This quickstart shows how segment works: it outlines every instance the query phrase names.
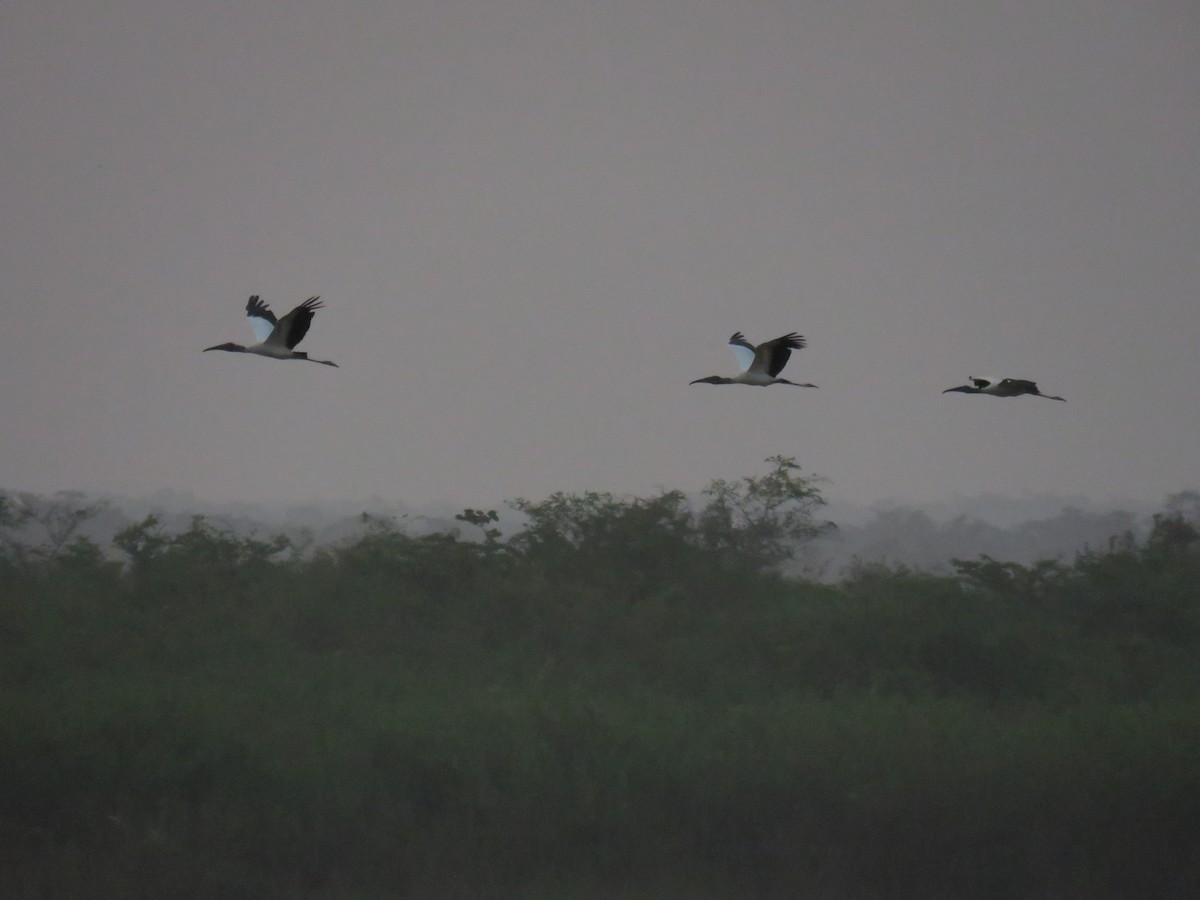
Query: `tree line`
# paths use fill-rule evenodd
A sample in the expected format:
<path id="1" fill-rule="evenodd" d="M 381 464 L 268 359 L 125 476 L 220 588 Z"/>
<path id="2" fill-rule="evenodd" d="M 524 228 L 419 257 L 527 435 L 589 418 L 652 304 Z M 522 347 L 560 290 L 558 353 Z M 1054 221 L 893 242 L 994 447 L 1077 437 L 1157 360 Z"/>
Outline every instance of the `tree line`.
<path id="1" fill-rule="evenodd" d="M 66 504 L 52 515 L 0 498 L 0 773 L 0 892 L 9 897 L 699 897 L 1186 897 L 1200 884 L 1200 517 L 1184 503 L 1162 510 L 1145 538 L 1128 533 L 1066 561 L 957 560 L 946 574 L 860 563 L 834 584 L 786 575 L 790 558 L 833 526 L 821 520 L 821 485 L 788 457 L 773 457 L 765 475 L 714 481 L 696 501 L 669 489 L 641 499 L 591 492 L 512 501 L 522 525 L 504 532 L 498 510 L 466 509 L 448 532 L 413 537 L 393 518 L 364 515 L 358 537 L 327 548 L 230 532 L 201 517 L 170 533 L 151 515 L 117 534 L 118 560 L 78 532 L 94 508 Z"/>

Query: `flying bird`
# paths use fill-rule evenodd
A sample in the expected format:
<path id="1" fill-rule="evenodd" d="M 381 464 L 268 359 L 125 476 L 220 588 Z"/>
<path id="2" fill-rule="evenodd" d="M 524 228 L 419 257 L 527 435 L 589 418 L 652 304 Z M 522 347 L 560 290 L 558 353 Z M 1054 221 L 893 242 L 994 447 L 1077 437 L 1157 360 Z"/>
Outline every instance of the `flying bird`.
<path id="1" fill-rule="evenodd" d="M 337 367 L 333 361 L 312 359 L 304 352 L 293 349 L 307 334 L 316 311 L 324 307 L 317 296 L 311 297 L 278 320 L 267 304 L 261 301 L 259 295 L 252 295 L 246 304 L 246 313 L 258 339 L 257 343 L 245 346 L 229 342 L 206 348 L 203 352 L 214 350 L 255 354 L 275 359 L 301 359 Z"/>
<path id="2" fill-rule="evenodd" d="M 995 379 L 970 376 L 969 380 L 972 384 L 953 387 L 942 392 L 957 392 L 988 395 L 999 397 L 1013 397 L 1023 395 L 1031 395 L 1065 402 L 1065 398 L 1041 393 L 1036 383 L 1032 381 L 1011 378 Z"/>
<path id="3" fill-rule="evenodd" d="M 815 384 L 797 383 L 778 377 L 789 359 L 792 351 L 801 349 L 807 345 L 804 337 L 793 332 L 755 346 L 739 331 L 730 338 L 729 342 L 742 370 L 739 374 L 733 377 L 713 376 L 698 379 L 689 383 L 768 385 L 783 384 L 812 388 L 817 388 Z"/>

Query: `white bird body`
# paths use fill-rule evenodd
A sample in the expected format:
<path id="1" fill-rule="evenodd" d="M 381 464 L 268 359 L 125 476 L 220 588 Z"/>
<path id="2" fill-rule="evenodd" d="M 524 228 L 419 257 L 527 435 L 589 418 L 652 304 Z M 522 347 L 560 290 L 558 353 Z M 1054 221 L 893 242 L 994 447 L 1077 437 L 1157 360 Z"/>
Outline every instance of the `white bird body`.
<path id="1" fill-rule="evenodd" d="M 1036 396 L 1065 402 L 1065 398 L 1041 393 L 1036 383 L 1028 380 L 1009 378 L 995 379 L 997 378 L 970 376 L 968 380 L 972 383 L 947 389 L 942 393 L 955 392 L 981 394 L 998 397 L 1012 397 L 1026 395 Z"/>
<path id="2" fill-rule="evenodd" d="M 255 354 L 274 359 L 287 359 L 294 358 L 291 350 L 284 345 L 274 344 L 264 342 L 247 346 L 246 352 Z"/>
<path id="3" fill-rule="evenodd" d="M 267 304 L 261 301 L 259 295 L 252 295 L 246 304 L 246 313 L 258 342 L 245 346 L 230 342 L 206 348 L 204 352 L 211 350 L 248 353 L 275 359 L 299 359 L 337 367 L 333 361 L 311 359 L 307 353 L 293 349 L 307 334 L 316 311 L 324 307 L 317 296 L 311 297 L 278 320 Z"/>
<path id="4" fill-rule="evenodd" d="M 793 332 L 755 346 L 739 331 L 730 338 L 729 343 L 742 370 L 738 375 L 732 377 L 712 376 L 695 380 L 690 383 L 731 384 L 742 384 L 760 386 L 779 384 L 815 388 L 814 384 L 798 383 L 779 377 L 793 350 L 799 350 L 807 345 L 804 337 Z"/>
<path id="5" fill-rule="evenodd" d="M 748 369 L 738 375 L 731 378 L 731 383 L 735 383 L 766 386 L 771 384 L 780 383 L 780 380 L 774 378 L 762 372 L 755 372 Z"/>

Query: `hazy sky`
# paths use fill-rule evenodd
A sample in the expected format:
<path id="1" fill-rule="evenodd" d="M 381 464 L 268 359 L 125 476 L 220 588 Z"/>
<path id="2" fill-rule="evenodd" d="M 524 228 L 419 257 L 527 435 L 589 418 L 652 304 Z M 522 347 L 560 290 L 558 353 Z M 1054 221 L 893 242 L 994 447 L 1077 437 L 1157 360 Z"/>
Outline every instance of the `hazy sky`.
<path id="1" fill-rule="evenodd" d="M 761 471 L 765 456 L 785 453 L 831 481 L 829 495 L 858 502 L 989 492 L 1157 498 L 1200 483 L 1200 10 L 1195 2 L 845 2 L 481 0 L 213 3 L 7 0 L 0 11 L 1 297 L 0 304 L 0 487 L 47 492 L 71 487 L 139 494 L 170 486 L 216 501 L 369 497 L 471 504 L 587 488 L 639 493 Z M 302 348 L 342 368 L 200 351 L 216 342 L 253 340 L 242 307 L 254 292 L 281 314 L 314 293 L 326 302 Z M 784 373 L 821 389 L 692 386 L 690 379 L 737 371 L 725 340 L 739 328 L 756 343 L 796 329 L 810 340 Z M 1029 377 L 1068 403 L 939 393 L 970 375 Z"/>

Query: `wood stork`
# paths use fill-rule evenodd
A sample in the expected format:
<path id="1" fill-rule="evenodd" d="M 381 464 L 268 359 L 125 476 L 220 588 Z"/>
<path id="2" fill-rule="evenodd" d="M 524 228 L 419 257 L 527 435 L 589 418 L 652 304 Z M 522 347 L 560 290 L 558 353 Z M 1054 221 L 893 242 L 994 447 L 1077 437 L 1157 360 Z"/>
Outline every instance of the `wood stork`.
<path id="1" fill-rule="evenodd" d="M 312 359 L 304 352 L 293 349 L 307 334 L 316 311 L 324 307 L 317 296 L 312 297 L 296 307 L 279 320 L 258 295 L 252 295 L 246 305 L 246 313 L 259 342 L 246 346 L 229 342 L 206 348 L 203 352 L 214 350 L 255 354 L 275 359 L 293 359 L 306 360 L 330 366 L 337 367 L 333 361 Z"/>
<path id="2" fill-rule="evenodd" d="M 729 343 L 742 369 L 741 373 L 733 377 L 711 376 L 695 380 L 689 383 L 768 385 L 783 384 L 812 388 L 817 388 L 814 384 L 796 383 L 778 376 L 785 366 L 793 350 L 798 350 L 807 346 L 804 337 L 793 332 L 755 346 L 739 331 L 729 339 Z"/>
<path id="3" fill-rule="evenodd" d="M 969 380 L 972 384 L 959 386 L 948 389 L 942 393 L 956 392 L 982 394 L 999 397 L 1013 397 L 1023 395 L 1031 395 L 1065 402 L 1065 398 L 1041 393 L 1036 383 L 1032 381 L 1009 378 L 998 379 L 970 376 Z"/>

